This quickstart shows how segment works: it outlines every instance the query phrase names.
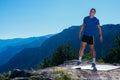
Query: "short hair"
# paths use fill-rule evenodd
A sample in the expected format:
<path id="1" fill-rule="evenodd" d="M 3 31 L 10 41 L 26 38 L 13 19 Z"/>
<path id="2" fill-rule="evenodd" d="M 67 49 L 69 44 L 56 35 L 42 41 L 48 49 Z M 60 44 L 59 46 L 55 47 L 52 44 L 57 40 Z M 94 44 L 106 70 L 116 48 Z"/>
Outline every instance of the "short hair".
<path id="1" fill-rule="evenodd" d="M 91 12 L 93 9 L 96 13 L 96 10 L 97 9 L 93 8 L 89 11 Z"/>

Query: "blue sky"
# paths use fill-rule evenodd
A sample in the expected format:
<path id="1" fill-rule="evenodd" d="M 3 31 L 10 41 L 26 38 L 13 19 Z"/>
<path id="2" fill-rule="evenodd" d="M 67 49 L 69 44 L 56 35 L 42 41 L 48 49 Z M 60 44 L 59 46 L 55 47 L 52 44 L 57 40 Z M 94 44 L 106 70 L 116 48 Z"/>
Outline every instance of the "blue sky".
<path id="1" fill-rule="evenodd" d="M 101 25 L 106 24 L 120 24 L 120 0 L 0 0 L 0 39 L 16 38 L 21 37 L 25 37 L 40 36 L 48 34 L 52 34 L 57 33 L 63 30 L 64 29 L 69 27 L 73 25 L 81 25 L 84 17 L 88 15 L 91 8 L 96 8 L 97 12 L 95 16 L 99 18 Z"/>

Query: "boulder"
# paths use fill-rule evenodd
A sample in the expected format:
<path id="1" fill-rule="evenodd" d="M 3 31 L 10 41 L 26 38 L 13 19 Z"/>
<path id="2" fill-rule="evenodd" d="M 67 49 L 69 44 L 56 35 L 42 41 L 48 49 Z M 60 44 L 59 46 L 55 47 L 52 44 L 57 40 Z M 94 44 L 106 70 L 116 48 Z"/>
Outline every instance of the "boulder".
<path id="1" fill-rule="evenodd" d="M 10 78 L 23 77 L 30 77 L 32 75 L 30 73 L 24 70 L 16 69 L 15 69 L 12 71 L 11 72 Z"/>

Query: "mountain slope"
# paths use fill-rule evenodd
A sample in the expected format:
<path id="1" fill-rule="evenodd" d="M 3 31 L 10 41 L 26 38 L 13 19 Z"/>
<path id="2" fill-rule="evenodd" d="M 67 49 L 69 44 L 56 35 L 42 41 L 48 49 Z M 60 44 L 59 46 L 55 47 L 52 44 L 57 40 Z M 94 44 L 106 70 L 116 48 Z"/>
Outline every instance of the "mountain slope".
<path id="1" fill-rule="evenodd" d="M 38 47 L 50 36 L 43 36 L 39 37 L 34 37 L 22 39 L 13 39 L 7 40 L 3 41 L 5 40 L 0 41 L 1 43 L 4 47 L 5 48 L 6 48 L 3 52 L 0 48 L 0 51 L 2 51 L 0 54 L 0 65 L 2 65 L 8 62 L 14 55 L 22 50 L 22 49 L 27 48 L 33 48 Z"/>
<path id="2" fill-rule="evenodd" d="M 72 47 L 75 48 L 79 49 L 80 47 L 80 41 L 82 41 L 78 39 L 78 34 L 80 27 L 78 26 L 73 26 L 69 28 L 64 30 L 60 33 L 55 35 L 56 36 L 53 36 L 45 41 L 41 46 L 41 48 L 40 48 L 42 53 L 46 54 L 50 54 L 56 47 L 62 44 L 69 43 L 67 42 L 71 43 Z M 101 26 L 103 31 L 103 43 L 100 43 L 99 38 L 99 34 L 97 29 L 96 28 L 95 37 L 95 41 L 96 51 L 98 55 L 101 54 L 99 55 L 105 54 L 107 53 L 109 48 L 113 47 L 114 45 L 115 38 L 118 33 L 120 33 L 120 27 L 119 23 L 118 25 L 114 25 L 110 24 L 109 25 L 105 25 Z M 86 52 L 89 52 L 88 46 L 86 49 Z"/>
<path id="3" fill-rule="evenodd" d="M 80 47 L 80 40 L 78 38 L 79 26 L 73 26 L 69 28 L 64 30 L 61 32 L 51 37 L 44 41 L 44 42 L 41 46 L 41 47 L 29 49 L 30 48 L 26 49 L 25 49 L 16 55 L 6 64 L 0 67 L 0 71 L 6 71 L 11 70 L 15 68 L 17 68 L 24 69 L 22 68 L 28 69 L 32 67 L 36 67 L 36 65 L 40 63 L 43 59 L 46 56 L 50 56 L 51 54 L 56 48 L 57 47 L 62 44 L 69 43 L 67 42 L 71 43 L 72 47 L 72 48 L 76 48 L 79 49 Z M 95 43 L 97 55 L 97 58 L 101 57 L 101 55 L 105 55 L 108 51 L 108 50 L 110 47 L 114 47 L 114 42 L 115 38 L 120 31 L 120 25 L 114 25 L 110 24 L 108 25 L 104 25 L 102 26 L 103 34 L 103 39 L 104 39 L 103 43 L 101 43 L 99 42 L 99 38 L 98 34 L 99 35 L 97 30 L 96 28 Z M 85 52 L 88 52 L 89 51 L 88 47 L 87 47 Z M 28 64 L 26 65 L 23 64 Z M 26 60 L 27 59 L 29 60 Z"/>

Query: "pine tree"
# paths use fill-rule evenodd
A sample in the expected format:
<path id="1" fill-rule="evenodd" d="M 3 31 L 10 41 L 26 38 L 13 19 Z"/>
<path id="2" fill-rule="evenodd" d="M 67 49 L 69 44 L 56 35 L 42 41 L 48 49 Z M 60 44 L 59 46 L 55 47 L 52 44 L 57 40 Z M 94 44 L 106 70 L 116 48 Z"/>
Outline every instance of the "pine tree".
<path id="1" fill-rule="evenodd" d="M 63 62 L 67 60 L 77 59 L 78 57 L 78 50 L 77 49 L 73 50 L 71 47 L 71 44 L 70 43 L 66 43 L 68 44 L 58 46 L 52 54 L 51 57 L 47 58 L 49 57 L 45 57 L 43 61 L 39 66 L 39 68 L 44 68 L 52 66 L 56 66 L 60 64 L 61 64 L 65 63 Z"/>
<path id="2" fill-rule="evenodd" d="M 110 49 L 109 53 L 104 57 L 103 58 L 104 62 L 113 63 L 120 63 L 120 34 L 116 37 L 116 41 L 115 39 L 116 46 L 115 47 Z"/>

